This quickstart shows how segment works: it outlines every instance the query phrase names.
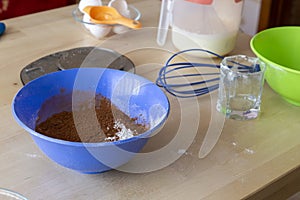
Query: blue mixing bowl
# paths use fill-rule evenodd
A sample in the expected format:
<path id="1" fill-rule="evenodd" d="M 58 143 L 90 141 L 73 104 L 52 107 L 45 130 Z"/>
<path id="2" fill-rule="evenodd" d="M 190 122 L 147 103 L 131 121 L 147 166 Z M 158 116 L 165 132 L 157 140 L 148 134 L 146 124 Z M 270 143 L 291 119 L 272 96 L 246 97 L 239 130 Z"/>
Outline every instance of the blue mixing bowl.
<path id="1" fill-rule="evenodd" d="M 64 167 L 78 171 L 82 173 L 99 173 L 116 168 L 126 163 L 143 148 L 151 134 L 155 134 L 161 129 L 169 114 L 169 100 L 159 87 L 150 81 L 140 76 L 126 72 L 117 70 L 102 68 L 80 68 L 61 71 L 42 76 L 26 84 L 15 96 L 12 103 L 12 111 L 16 120 L 31 136 L 39 148 L 51 159 Z M 49 106 L 42 113 L 39 113 L 44 102 L 50 98 L 64 93 L 72 93 L 72 91 L 82 91 L 97 94 L 101 94 L 107 98 L 122 111 L 131 117 L 142 118 L 140 120 L 150 125 L 149 130 L 137 136 L 126 139 L 113 142 L 86 143 L 78 142 L 73 142 L 52 138 L 39 133 L 35 131 L 36 121 L 38 117 L 46 119 L 54 113 L 60 112 L 59 107 Z M 72 100 L 74 101 L 74 95 Z"/>

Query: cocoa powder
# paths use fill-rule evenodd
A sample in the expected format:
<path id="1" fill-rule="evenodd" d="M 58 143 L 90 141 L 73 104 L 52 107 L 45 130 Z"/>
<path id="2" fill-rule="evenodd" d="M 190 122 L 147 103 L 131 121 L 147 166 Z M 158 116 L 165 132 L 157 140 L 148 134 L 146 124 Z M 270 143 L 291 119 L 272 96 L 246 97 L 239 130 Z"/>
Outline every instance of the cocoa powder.
<path id="1" fill-rule="evenodd" d="M 140 134 L 148 130 L 147 125 L 145 124 L 137 123 L 137 118 L 131 118 L 112 104 L 110 100 L 99 94 L 96 95 L 91 101 L 90 99 L 82 102 L 74 109 L 68 110 L 73 105 L 67 105 L 73 103 L 70 98 L 72 95 L 68 94 L 69 98 L 64 95 L 59 95 L 45 102 L 44 108 L 55 105 L 52 103 L 55 102 L 56 108 L 59 101 L 63 105 L 69 108 L 65 110 L 61 109 L 61 111 L 53 114 L 44 121 L 40 122 L 44 117 L 40 115 L 36 122 L 36 126 L 35 130 L 40 133 L 47 136 L 58 139 L 75 142 L 84 142 L 89 143 L 111 141 L 119 140 L 117 133 L 121 131 L 119 126 L 115 126 L 116 122 L 121 123 L 125 126 L 127 130 L 134 135 Z M 66 98 L 69 102 L 66 103 Z M 86 96 L 86 94 L 80 94 L 82 95 Z"/>

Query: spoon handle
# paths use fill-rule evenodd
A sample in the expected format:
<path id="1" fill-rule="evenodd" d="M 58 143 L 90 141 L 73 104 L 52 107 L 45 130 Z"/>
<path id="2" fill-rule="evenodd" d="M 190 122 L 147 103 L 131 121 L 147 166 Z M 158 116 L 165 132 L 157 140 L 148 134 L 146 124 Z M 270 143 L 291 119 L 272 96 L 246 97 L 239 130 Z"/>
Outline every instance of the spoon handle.
<path id="1" fill-rule="evenodd" d="M 138 29 L 142 27 L 142 24 L 138 21 L 123 17 L 121 18 L 119 18 L 115 20 L 116 23 L 126 26 L 133 29 Z"/>

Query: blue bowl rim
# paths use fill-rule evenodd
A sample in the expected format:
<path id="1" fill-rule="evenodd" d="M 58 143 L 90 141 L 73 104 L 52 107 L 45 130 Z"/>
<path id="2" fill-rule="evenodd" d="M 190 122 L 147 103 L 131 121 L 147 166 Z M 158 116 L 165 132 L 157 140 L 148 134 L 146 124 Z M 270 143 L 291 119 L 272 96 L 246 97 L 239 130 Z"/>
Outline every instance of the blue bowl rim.
<path id="1" fill-rule="evenodd" d="M 258 57 L 262 57 L 259 59 L 261 59 L 265 62 L 269 62 L 270 64 L 265 63 L 270 67 L 275 68 L 274 66 L 275 66 L 282 69 L 293 73 L 300 74 L 300 71 L 298 70 L 292 69 L 288 67 L 283 66 L 267 58 L 257 51 L 254 44 L 255 40 L 261 35 L 265 34 L 269 32 L 272 32 L 277 30 L 294 29 L 298 30 L 300 33 L 300 26 L 280 26 L 282 27 L 278 27 L 270 28 L 266 29 L 256 34 L 251 38 L 250 42 L 250 46 L 252 50 L 256 55 Z M 269 65 L 272 64 L 273 66 Z"/>
<path id="2" fill-rule="evenodd" d="M 23 123 L 18 117 L 14 109 L 15 102 L 17 97 L 24 87 L 25 87 L 29 84 L 33 84 L 33 83 L 49 76 L 53 76 L 57 73 L 65 73 L 69 71 L 77 71 L 81 69 L 81 68 L 76 68 L 72 69 L 69 69 L 61 71 L 53 72 L 39 77 L 29 82 L 18 91 L 14 97 L 12 101 L 12 107 L 11 105 L 13 115 L 18 124 L 22 126 L 29 134 L 50 142 L 66 145 L 80 147 L 96 147 L 103 146 L 120 145 L 125 143 L 134 141 L 142 138 L 146 138 L 147 137 L 160 128 L 161 128 L 167 119 L 169 115 L 170 111 L 170 103 L 168 98 L 164 92 L 160 89 L 160 90 L 164 95 L 167 101 L 167 111 L 166 115 L 161 122 L 154 127 L 152 129 L 133 137 L 126 139 L 110 142 L 87 143 L 85 142 L 75 142 L 58 139 L 46 136 L 33 130 Z M 83 68 L 84 69 L 92 69 L 103 70 L 118 71 L 122 73 L 129 73 L 129 72 L 112 69 L 106 68 Z M 156 84 L 149 80 L 139 75 L 130 73 L 133 76 L 139 77 L 139 78 L 144 80 L 147 83 L 153 84 L 157 87 L 158 87 Z"/>

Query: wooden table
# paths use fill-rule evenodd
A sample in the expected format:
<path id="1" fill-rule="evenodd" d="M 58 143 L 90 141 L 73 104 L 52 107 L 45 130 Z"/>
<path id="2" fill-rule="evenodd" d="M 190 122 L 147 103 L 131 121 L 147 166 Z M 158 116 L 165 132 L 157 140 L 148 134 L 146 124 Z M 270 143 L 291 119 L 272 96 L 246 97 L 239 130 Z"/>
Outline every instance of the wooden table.
<path id="1" fill-rule="evenodd" d="M 299 191 L 300 163 L 300 108 L 289 104 L 283 100 L 265 84 L 263 96 L 262 113 L 259 119 L 248 121 L 226 120 L 222 127 L 222 133 L 214 149 L 204 158 L 200 159 L 197 154 L 209 127 L 211 113 L 215 112 L 211 99 L 216 93 L 193 99 L 177 99 L 169 95 L 171 106 L 170 116 L 159 137 L 151 138 L 145 149 L 149 151 L 160 148 L 168 143 L 171 135 L 175 134 L 178 120 L 184 121 L 182 132 L 188 136 L 196 128 L 196 136 L 188 149 L 172 149 L 182 156 L 164 168 L 146 173 L 130 173 L 114 170 L 101 174 L 89 175 L 83 174 L 63 168 L 50 160 L 39 150 L 30 137 L 14 120 L 11 111 L 11 102 L 15 94 L 22 86 L 19 75 L 22 68 L 31 62 L 41 57 L 55 52 L 77 47 L 88 46 L 103 46 L 112 48 L 126 54 L 133 60 L 137 67 L 137 74 L 143 75 L 154 81 L 160 64 L 164 62 L 170 53 L 162 49 L 158 50 L 155 46 L 155 28 L 149 27 L 157 27 L 160 8 L 160 0 L 146 1 L 131 0 L 129 2 L 135 5 L 142 13 L 141 21 L 146 28 L 142 30 L 149 36 L 138 33 L 114 36 L 105 40 L 96 40 L 81 29 L 72 18 L 71 13 L 75 6 L 66 7 L 4 21 L 7 26 L 7 31 L 0 39 L 0 111 L 1 115 L 0 126 L 0 187 L 7 188 L 18 192 L 33 200 L 42 199 L 148 199 L 224 199 L 230 200 L 246 198 L 253 199 L 260 199 L 271 195 L 270 199 L 284 199 L 286 194 Z M 231 54 L 240 54 L 253 55 L 249 47 L 250 36 L 240 34 L 236 48 Z M 192 117 L 199 116 L 199 122 Z"/>

